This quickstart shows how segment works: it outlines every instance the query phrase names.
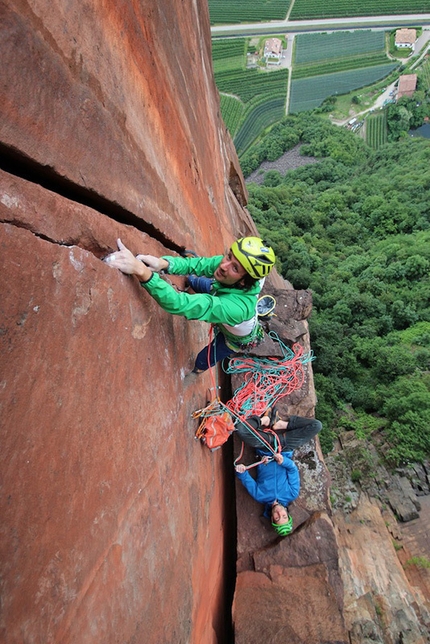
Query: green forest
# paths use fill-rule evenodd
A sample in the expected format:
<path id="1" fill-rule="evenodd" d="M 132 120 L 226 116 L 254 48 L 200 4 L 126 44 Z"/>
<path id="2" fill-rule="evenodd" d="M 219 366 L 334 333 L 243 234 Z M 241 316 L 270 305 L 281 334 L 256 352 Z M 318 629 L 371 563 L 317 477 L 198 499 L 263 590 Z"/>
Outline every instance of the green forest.
<path id="1" fill-rule="evenodd" d="M 430 141 L 423 138 L 410 138 L 404 130 L 413 117 L 412 106 L 406 102 L 387 116 L 392 125 L 388 142 L 375 151 L 349 130 L 332 125 L 320 115 L 312 113 L 286 117 L 241 158 L 244 175 L 248 176 L 265 159 L 273 160 L 300 142 L 302 154 L 317 157 L 319 161 L 288 172 L 284 177 L 276 170 L 265 172 L 263 184 L 248 183 L 250 197 L 248 207 L 261 235 L 276 250 L 278 271 L 298 289 L 311 289 L 313 298 L 313 311 L 309 321 L 312 347 L 315 355 L 313 366 L 318 401 L 316 415 L 325 425 L 320 440 L 324 451 L 330 452 L 338 429 L 355 430 L 356 435 L 377 444 L 382 457 L 390 467 L 430 457 L 430 223 Z"/>

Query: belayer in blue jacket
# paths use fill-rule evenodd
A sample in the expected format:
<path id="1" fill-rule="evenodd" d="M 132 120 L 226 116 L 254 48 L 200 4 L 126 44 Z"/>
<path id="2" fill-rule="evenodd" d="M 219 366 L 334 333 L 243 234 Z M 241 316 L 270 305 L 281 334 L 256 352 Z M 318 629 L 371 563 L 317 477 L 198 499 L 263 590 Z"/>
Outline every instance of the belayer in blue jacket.
<path id="1" fill-rule="evenodd" d="M 255 480 L 241 463 L 235 466 L 237 476 L 246 489 L 256 501 L 265 505 L 264 516 L 271 519 L 272 524 L 278 535 L 285 536 L 291 533 L 293 528 L 293 520 L 288 511 L 288 505 L 298 497 L 300 489 L 300 478 L 298 468 L 292 459 L 293 455 L 293 450 L 308 442 L 318 434 L 323 426 L 319 420 L 296 416 L 291 416 L 288 421 L 280 419 L 275 409 L 261 417 L 253 416 L 246 419 L 246 423 L 238 423 L 236 430 L 243 441 L 256 449 L 256 453 L 262 459 L 257 468 L 257 476 Z M 277 441 L 281 446 L 281 451 L 274 454 L 264 445 L 268 443 L 275 450 Z M 273 432 L 268 433 L 264 430 L 270 427 Z"/>

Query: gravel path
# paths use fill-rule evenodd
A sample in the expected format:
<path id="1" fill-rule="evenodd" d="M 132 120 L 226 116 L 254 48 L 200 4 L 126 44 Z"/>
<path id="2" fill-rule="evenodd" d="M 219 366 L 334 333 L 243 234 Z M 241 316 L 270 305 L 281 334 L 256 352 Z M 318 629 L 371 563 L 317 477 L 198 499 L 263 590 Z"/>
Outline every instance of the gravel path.
<path id="1" fill-rule="evenodd" d="M 300 155 L 300 150 L 301 146 L 300 144 L 285 153 L 280 158 L 273 162 L 265 161 L 253 172 L 246 178 L 246 183 L 253 183 L 262 184 L 265 174 L 269 170 L 278 170 L 283 176 L 289 170 L 302 166 L 317 162 L 319 160 L 315 157 L 303 156 Z"/>

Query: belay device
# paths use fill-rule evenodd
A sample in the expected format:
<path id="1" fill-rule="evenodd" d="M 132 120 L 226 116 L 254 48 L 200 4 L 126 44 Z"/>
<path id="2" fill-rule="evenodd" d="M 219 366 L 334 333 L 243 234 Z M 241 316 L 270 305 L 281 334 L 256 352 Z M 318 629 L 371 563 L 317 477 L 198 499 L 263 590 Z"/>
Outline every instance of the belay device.
<path id="1" fill-rule="evenodd" d="M 276 304 L 275 298 L 271 295 L 266 295 L 259 298 L 258 300 L 256 309 L 258 318 L 266 318 L 271 317 L 276 314 L 272 311 L 274 311 Z"/>

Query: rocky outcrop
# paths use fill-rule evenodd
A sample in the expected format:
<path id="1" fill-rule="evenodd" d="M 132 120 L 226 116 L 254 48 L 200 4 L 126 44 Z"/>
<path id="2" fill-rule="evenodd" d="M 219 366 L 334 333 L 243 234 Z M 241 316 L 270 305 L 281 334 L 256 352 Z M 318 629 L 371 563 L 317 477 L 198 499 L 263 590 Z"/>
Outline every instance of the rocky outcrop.
<path id="1" fill-rule="evenodd" d="M 417 586 L 410 584 L 393 544 L 388 537 L 387 526 L 388 520 L 376 503 L 372 503 L 366 495 L 362 494 L 355 510 L 349 514 L 335 513 L 333 518 L 336 528 L 342 578 L 345 589 L 345 602 L 344 611 L 345 621 L 353 644 L 365 644 L 373 642 L 384 644 L 427 644 L 430 625 L 430 615 L 425 597 Z"/>
<path id="2" fill-rule="evenodd" d="M 429 497 L 421 497 L 419 503 L 409 477 L 414 481 L 415 468 L 403 468 L 392 474 L 383 465 L 372 442 L 356 438 L 353 431 L 340 433 L 340 440 L 334 451 L 325 459 L 332 478 L 331 499 L 341 574 L 345 590 L 344 617 L 353 644 L 376 642 L 383 644 L 412 643 L 427 643 L 430 630 L 430 574 L 428 567 L 429 544 L 427 535 L 430 514 Z M 422 504 L 424 515 L 418 519 Z M 425 484 L 420 477 L 420 489 Z M 423 468 L 416 467 L 422 473 Z"/>
<path id="3" fill-rule="evenodd" d="M 293 534 L 285 539 L 278 538 L 267 520 L 261 516 L 263 508 L 253 500 L 240 483 L 236 482 L 236 500 L 238 531 L 237 581 L 233 607 L 235 642 L 239 644 L 256 644 L 263 640 L 275 643 L 288 641 L 294 644 L 348 643 L 348 635 L 343 618 L 343 587 L 339 567 L 334 527 L 330 517 L 329 489 L 330 479 L 321 454 L 317 438 L 295 452 L 295 460 L 299 468 L 301 481 L 301 492 L 299 497 L 289 508 L 295 527 Z M 310 355 L 309 335 L 307 320 L 312 308 L 312 301 L 310 292 L 290 290 L 287 283 L 283 289 L 271 289 L 277 300 L 276 315 L 266 322 L 266 329 L 288 347 L 298 343 L 306 354 Z M 292 414 L 313 417 L 315 407 L 315 394 L 310 361 L 304 365 L 306 374 L 302 386 L 290 394 L 280 398 L 277 404 L 281 417 L 286 418 Z M 256 455 L 246 446 L 241 462 L 253 464 Z M 259 348 L 258 355 L 276 356 L 267 342 Z M 240 375 L 233 375 L 232 382 L 236 389 L 241 385 Z M 236 458 L 240 454 L 241 444 L 237 439 L 235 447 Z"/>

